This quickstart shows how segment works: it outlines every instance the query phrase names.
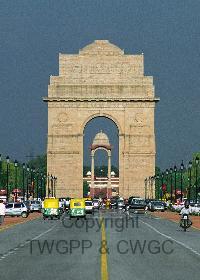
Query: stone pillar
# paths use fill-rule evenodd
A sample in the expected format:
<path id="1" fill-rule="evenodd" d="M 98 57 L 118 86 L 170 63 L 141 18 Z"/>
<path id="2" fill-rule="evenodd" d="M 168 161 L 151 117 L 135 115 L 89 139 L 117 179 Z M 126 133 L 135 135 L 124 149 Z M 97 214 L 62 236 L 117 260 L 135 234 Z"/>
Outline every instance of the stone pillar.
<path id="1" fill-rule="evenodd" d="M 151 199 L 154 199 L 155 197 L 155 177 L 151 177 Z"/>
<path id="2" fill-rule="evenodd" d="M 151 178 L 149 175 L 148 182 L 148 199 L 152 198 L 151 197 Z"/>
<path id="3" fill-rule="evenodd" d="M 108 179 L 107 192 L 107 196 L 108 198 L 108 193 L 110 193 L 109 189 L 111 189 L 111 152 L 109 149 L 108 154 Z"/>
<path id="4" fill-rule="evenodd" d="M 147 193 L 148 179 L 146 177 L 144 181 L 145 185 L 145 199 L 147 199 Z"/>
<path id="5" fill-rule="evenodd" d="M 91 154 L 91 188 L 94 188 L 94 152 L 92 149 Z"/>

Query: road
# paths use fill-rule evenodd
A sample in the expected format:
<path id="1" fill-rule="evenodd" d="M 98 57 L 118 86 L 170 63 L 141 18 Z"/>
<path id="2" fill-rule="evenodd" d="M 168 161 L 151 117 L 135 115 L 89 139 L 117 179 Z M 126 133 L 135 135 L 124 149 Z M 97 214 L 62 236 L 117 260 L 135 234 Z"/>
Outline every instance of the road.
<path id="1" fill-rule="evenodd" d="M 88 214 L 88 220 L 70 220 L 67 216 L 60 220 L 48 220 L 44 221 L 40 218 L 23 224 L 17 225 L 4 231 L 0 231 L 0 278 L 5 280 L 54 279 L 68 279 L 72 280 L 87 279 L 97 279 L 124 280 L 134 279 L 136 280 L 179 279 L 183 280 L 188 278 L 194 280 L 199 279 L 200 275 L 199 269 L 200 257 L 200 231 L 193 229 L 189 229 L 186 233 L 181 230 L 176 223 L 167 220 L 159 219 L 150 215 L 135 215 L 131 213 L 127 215 L 116 210 L 103 210 L 90 217 Z"/>

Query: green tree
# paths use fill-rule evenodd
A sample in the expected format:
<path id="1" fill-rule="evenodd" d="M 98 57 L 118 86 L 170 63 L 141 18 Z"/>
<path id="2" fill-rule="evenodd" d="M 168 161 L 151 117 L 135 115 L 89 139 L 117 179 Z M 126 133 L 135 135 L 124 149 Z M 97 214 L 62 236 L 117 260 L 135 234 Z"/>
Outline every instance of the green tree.
<path id="1" fill-rule="evenodd" d="M 10 193 L 14 188 L 21 188 L 23 179 L 22 172 L 22 166 L 19 162 L 16 170 L 16 166 L 15 168 L 14 163 L 11 159 L 8 165 L 8 185 Z M 7 185 L 7 163 L 5 159 L 3 159 L 1 163 L 0 174 L 0 189 L 6 189 Z M 17 183 L 16 180 L 16 172 L 17 170 Z"/>
<path id="2" fill-rule="evenodd" d="M 191 175 L 191 199 L 195 199 L 196 191 L 196 174 L 197 176 L 197 180 L 198 192 L 200 192 L 200 161 L 197 166 L 196 162 L 196 158 L 197 156 L 200 160 L 200 152 L 196 153 L 194 153 L 191 162 L 192 162 Z M 187 196 L 190 185 L 190 171 L 189 166 L 185 164 L 183 171 L 180 170 L 180 166 L 177 166 L 176 179 L 176 189 L 179 190 L 181 189 L 181 172 L 182 174 L 182 183 L 183 191 Z M 167 188 L 167 192 L 170 192 L 171 188 L 171 174 L 169 173 L 167 177 L 166 172 L 166 171 L 161 171 L 157 166 L 156 168 L 156 173 L 159 177 L 160 178 L 156 180 L 156 191 L 157 189 L 158 191 L 161 186 L 161 176 L 162 172 L 164 173 L 163 183 L 166 184 Z M 174 190 L 175 182 L 175 175 L 174 170 L 173 168 L 172 179 L 172 186 Z"/>
<path id="3" fill-rule="evenodd" d="M 27 164 L 31 167 L 34 167 L 35 169 L 40 171 L 41 173 L 46 174 L 47 172 L 47 158 L 46 154 L 44 155 L 39 155 L 34 159 L 30 160 Z M 55 175 L 56 177 L 56 174 L 52 174 Z"/>
<path id="4" fill-rule="evenodd" d="M 18 163 L 17 169 L 16 166 L 15 168 L 14 162 L 11 158 L 10 161 L 8 165 L 8 185 L 9 193 L 11 193 L 13 189 L 17 188 L 22 190 L 23 186 L 23 167 L 22 163 Z M 37 172 L 40 173 L 46 174 L 46 155 L 41 155 L 32 160 L 27 163 L 32 169 L 34 166 Z M 0 169 L 0 189 L 6 189 L 7 187 L 7 163 L 6 159 L 1 160 Z M 27 181 L 27 176 L 28 174 L 26 168 L 25 170 L 24 177 L 24 181 L 26 187 Z M 35 184 L 37 179 L 38 174 L 34 174 Z M 29 182 L 31 185 L 30 178 L 30 172 L 29 175 Z M 16 179 L 16 174 L 17 176 L 17 182 Z"/>

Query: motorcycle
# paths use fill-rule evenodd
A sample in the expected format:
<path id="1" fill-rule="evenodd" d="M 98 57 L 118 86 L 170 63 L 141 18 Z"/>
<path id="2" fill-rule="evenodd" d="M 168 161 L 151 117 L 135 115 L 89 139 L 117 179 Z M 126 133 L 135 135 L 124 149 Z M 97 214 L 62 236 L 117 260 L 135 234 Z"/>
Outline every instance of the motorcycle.
<path id="1" fill-rule="evenodd" d="M 130 207 L 129 205 L 125 205 L 125 211 L 128 212 Z"/>
<path id="2" fill-rule="evenodd" d="M 180 228 L 181 226 L 184 230 L 185 233 L 187 229 L 188 228 L 192 225 L 191 219 L 190 221 L 189 216 L 188 214 L 183 214 L 180 221 Z"/>
<path id="3" fill-rule="evenodd" d="M 125 205 L 124 211 L 127 216 L 131 215 L 130 214 L 129 209 L 130 211 L 130 209 L 129 205 Z"/>

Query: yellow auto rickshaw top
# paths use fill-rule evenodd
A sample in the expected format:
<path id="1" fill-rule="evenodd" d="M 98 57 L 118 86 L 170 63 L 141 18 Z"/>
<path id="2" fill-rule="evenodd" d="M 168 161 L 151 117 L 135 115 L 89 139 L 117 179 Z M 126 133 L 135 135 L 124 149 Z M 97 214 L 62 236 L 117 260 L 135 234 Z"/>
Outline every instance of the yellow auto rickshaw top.
<path id="1" fill-rule="evenodd" d="M 70 209 L 75 208 L 85 208 L 85 199 L 81 198 L 83 199 L 77 199 L 79 198 L 75 199 L 71 199 L 70 202 Z"/>
<path id="2" fill-rule="evenodd" d="M 53 208 L 58 209 L 59 207 L 59 199 L 53 198 L 45 198 L 44 203 L 44 208 Z"/>

